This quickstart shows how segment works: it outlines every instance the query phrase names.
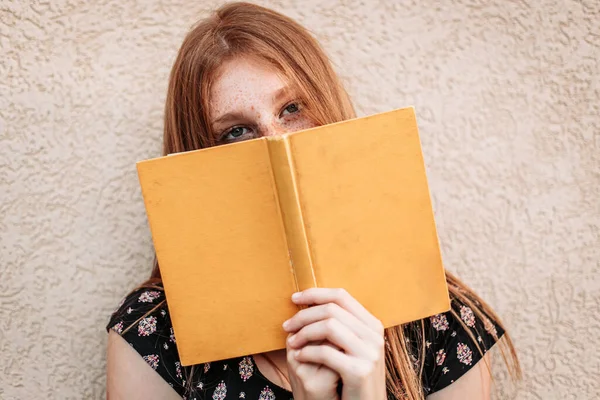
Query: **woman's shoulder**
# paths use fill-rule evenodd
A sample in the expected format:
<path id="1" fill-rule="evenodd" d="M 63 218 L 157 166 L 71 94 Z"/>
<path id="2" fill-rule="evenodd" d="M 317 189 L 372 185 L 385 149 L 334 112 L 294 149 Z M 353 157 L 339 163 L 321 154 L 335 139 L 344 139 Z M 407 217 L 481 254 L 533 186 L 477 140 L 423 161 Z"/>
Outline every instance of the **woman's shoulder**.
<path id="1" fill-rule="evenodd" d="M 180 395 L 190 399 L 196 396 L 209 398 L 210 393 L 217 393 L 219 397 L 227 391 L 243 388 L 245 393 L 250 394 L 256 392 L 256 399 L 264 388 L 262 379 L 250 356 L 229 359 L 182 367 L 180 360 L 166 299 L 162 285 L 137 288 L 125 297 L 112 315 L 106 329 L 116 332 Z M 254 375 L 260 379 L 247 380 Z"/>
<path id="2" fill-rule="evenodd" d="M 164 292 L 161 284 L 140 287 L 129 293 L 120 303 L 117 308 L 112 314 L 106 327 L 107 331 L 112 330 L 121 336 L 146 362 L 152 368 L 164 378 L 181 396 L 184 392 L 185 382 L 179 357 L 176 342 Z"/>
<path id="3" fill-rule="evenodd" d="M 438 314 L 424 320 L 423 329 L 424 336 L 425 356 L 423 372 L 423 383 L 427 394 L 438 391 L 451 384 L 463 375 L 480 361 L 484 356 L 500 339 L 505 333 L 500 322 L 490 308 L 482 302 L 460 293 L 451 293 L 451 310 Z"/>

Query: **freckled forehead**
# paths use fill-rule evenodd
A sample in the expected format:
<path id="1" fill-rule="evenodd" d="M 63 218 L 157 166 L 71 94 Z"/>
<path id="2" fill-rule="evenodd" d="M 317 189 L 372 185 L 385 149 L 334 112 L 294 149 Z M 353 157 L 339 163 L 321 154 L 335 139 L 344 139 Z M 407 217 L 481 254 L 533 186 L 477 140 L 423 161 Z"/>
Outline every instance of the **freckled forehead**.
<path id="1" fill-rule="evenodd" d="M 211 88 L 210 97 L 210 114 L 212 118 L 236 110 L 245 110 L 262 105 L 271 105 L 273 101 L 272 95 L 287 84 L 279 75 L 274 68 L 262 62 L 245 58 L 235 58 L 224 63 L 216 72 L 216 79 Z"/>

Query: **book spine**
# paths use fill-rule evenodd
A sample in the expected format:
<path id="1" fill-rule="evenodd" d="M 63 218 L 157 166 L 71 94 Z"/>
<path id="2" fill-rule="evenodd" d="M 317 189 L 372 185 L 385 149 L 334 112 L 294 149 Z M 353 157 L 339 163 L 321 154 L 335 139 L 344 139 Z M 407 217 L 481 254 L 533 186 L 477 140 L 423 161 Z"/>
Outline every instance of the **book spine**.
<path id="1" fill-rule="evenodd" d="M 299 291 L 313 287 L 317 287 L 307 235 L 302 214 L 301 199 L 298 192 L 293 156 L 287 136 L 268 138 L 268 145 L 272 168 L 288 247 L 291 268 L 296 280 L 296 284 Z"/>

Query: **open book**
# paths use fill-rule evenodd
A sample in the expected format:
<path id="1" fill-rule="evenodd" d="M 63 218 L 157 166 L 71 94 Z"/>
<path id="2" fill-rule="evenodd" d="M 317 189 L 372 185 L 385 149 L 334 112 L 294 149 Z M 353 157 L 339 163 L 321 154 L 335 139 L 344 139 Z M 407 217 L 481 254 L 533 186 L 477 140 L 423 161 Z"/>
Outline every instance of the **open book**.
<path id="1" fill-rule="evenodd" d="M 388 328 L 449 310 L 450 306 L 414 110 L 406 108 L 297 132 L 278 137 L 267 137 L 142 161 L 136 165 L 182 365 L 188 365 L 285 348 L 286 334 L 280 325 L 297 312 L 299 308 L 290 301 L 292 293 L 313 287 L 343 287 Z"/>

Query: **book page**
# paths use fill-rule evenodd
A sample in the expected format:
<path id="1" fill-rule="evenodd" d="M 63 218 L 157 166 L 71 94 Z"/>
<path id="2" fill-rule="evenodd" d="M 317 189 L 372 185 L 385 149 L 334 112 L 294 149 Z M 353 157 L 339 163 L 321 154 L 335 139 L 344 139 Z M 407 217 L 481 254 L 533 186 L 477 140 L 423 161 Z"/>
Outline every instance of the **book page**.
<path id="1" fill-rule="evenodd" d="M 285 347 L 285 334 L 280 325 L 298 310 L 289 298 L 296 289 L 289 261 L 283 226 L 274 185 L 266 140 L 259 139 L 234 144 L 172 155 L 138 163 L 138 172 L 150 226 L 165 288 L 166 295 L 182 364 L 189 365 Z"/>
<path id="2" fill-rule="evenodd" d="M 415 117 L 412 107 L 321 127 L 290 135 L 289 139 L 295 166 L 296 180 L 317 286 L 345 288 L 387 327 L 426 317 L 449 309 L 449 300 Z"/>

